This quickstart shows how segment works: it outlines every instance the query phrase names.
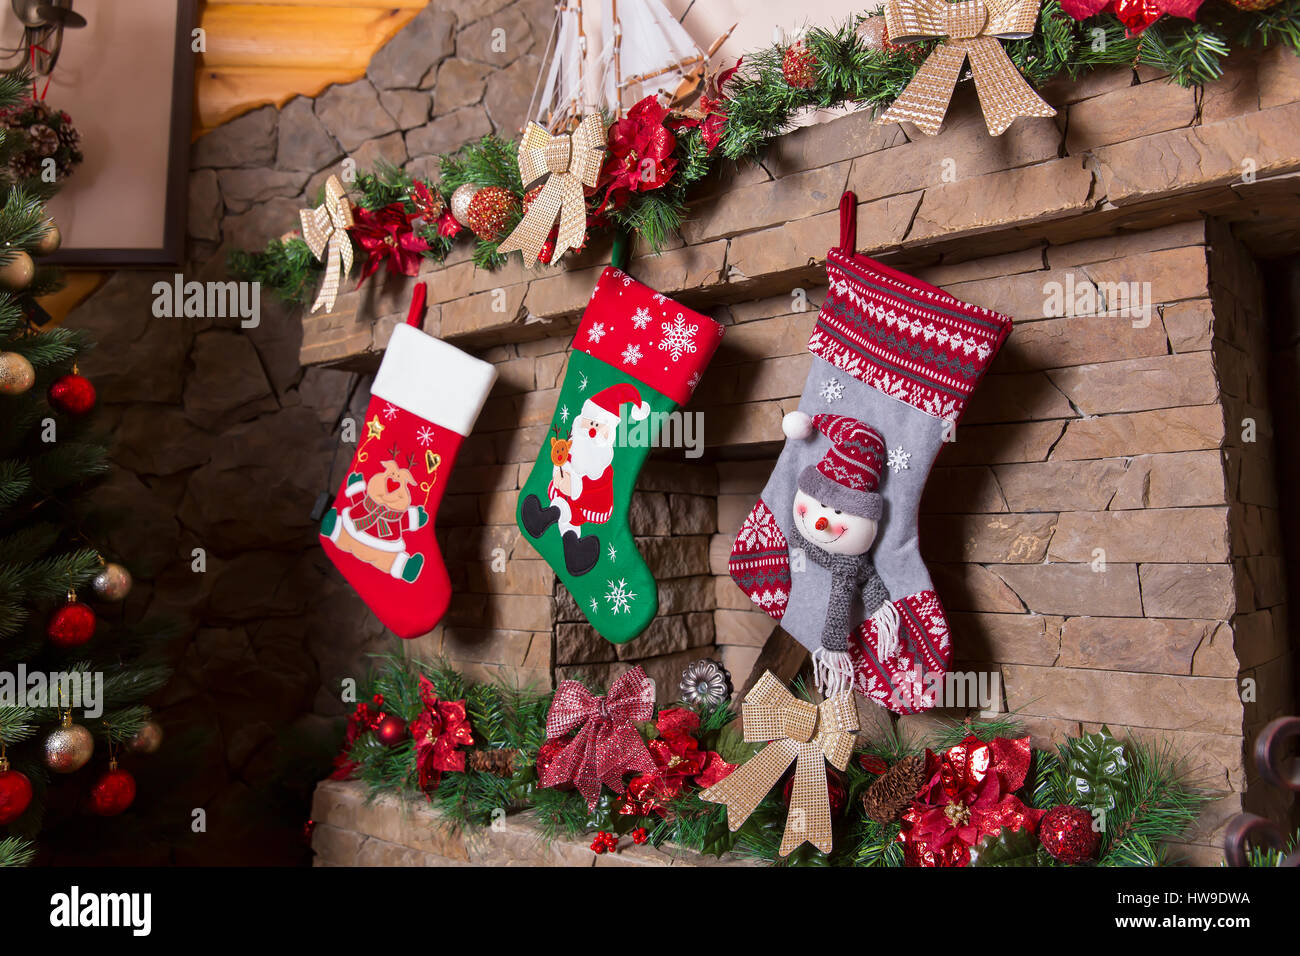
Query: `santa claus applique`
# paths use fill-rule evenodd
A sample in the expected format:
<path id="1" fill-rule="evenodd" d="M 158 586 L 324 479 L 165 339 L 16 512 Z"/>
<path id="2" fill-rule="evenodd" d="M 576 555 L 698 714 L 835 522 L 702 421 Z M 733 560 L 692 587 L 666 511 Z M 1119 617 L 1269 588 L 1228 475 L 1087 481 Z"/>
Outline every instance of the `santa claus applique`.
<path id="1" fill-rule="evenodd" d="M 525 529 L 532 537 L 539 538 L 555 523 L 562 538 L 565 564 L 569 574 L 579 576 L 591 571 L 600 557 L 602 543 L 591 528 L 584 529 L 583 525 L 601 525 L 609 520 L 614 510 L 614 478 L 613 461 L 623 406 L 628 406 L 628 421 L 641 421 L 649 415 L 651 409 L 632 384 L 619 383 L 608 387 L 585 400 L 572 426 L 567 440 L 551 438 L 552 477 L 547 488 L 548 505 L 543 507 L 537 495 L 528 495 L 522 504 L 521 514 Z"/>

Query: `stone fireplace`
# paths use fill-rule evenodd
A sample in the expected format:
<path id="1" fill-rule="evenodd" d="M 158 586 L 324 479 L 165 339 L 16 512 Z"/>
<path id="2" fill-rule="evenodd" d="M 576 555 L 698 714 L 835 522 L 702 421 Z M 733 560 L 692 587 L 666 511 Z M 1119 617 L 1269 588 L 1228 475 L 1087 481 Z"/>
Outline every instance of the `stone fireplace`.
<path id="1" fill-rule="evenodd" d="M 943 134 L 933 138 L 856 113 L 786 135 L 756 163 L 716 173 L 697 191 L 679 242 L 657 256 L 637 249 L 628 270 L 643 282 L 728 325 L 727 334 L 689 409 L 703 414 L 705 456 L 691 461 L 666 448 L 652 453 L 631 508 L 631 527 L 659 585 L 660 616 L 642 638 L 616 647 L 597 636 L 513 523 L 516 494 L 544 438 L 578 317 L 611 250 L 599 241 L 564 266 L 476 271 L 463 244 L 444 265 L 425 264 L 430 303 L 426 330 L 497 365 L 500 378 L 458 462 L 437 520 L 456 596 L 442 625 L 405 647 L 413 656 L 445 656 L 473 678 L 503 677 L 546 687 L 579 671 L 603 683 L 634 662 L 644 665 L 669 701 L 686 662 L 716 656 L 729 668 L 739 693 L 764 666 L 789 679 L 807 658 L 727 577 L 730 542 L 770 471 L 811 362 L 805 346 L 824 292 L 824 252 L 837 241 L 840 192 L 857 192 L 859 249 L 967 300 L 1013 316 L 1017 324 L 932 474 L 921 510 L 921 546 L 952 624 L 956 669 L 998 675 L 999 709 L 1017 711 L 1039 743 L 1106 724 L 1119 736 L 1167 743 L 1216 796 L 1184 850 L 1193 862 L 1218 863 L 1221 824 L 1244 807 L 1280 818 L 1292 809 L 1253 783 L 1244 751 L 1267 719 L 1295 711 L 1295 636 L 1287 621 L 1287 548 L 1300 549 L 1279 507 L 1274 441 L 1270 377 L 1295 365 L 1260 264 L 1300 251 L 1300 60 L 1274 50 L 1233 63 L 1221 84 L 1189 91 L 1146 71 L 1111 69 L 1044 90 L 1058 117 L 1019 121 L 999 139 L 988 138 L 971 89 L 959 90 Z M 224 757 L 229 800 L 241 776 L 266 772 L 269 726 L 288 720 L 315 725 L 343 710 L 328 690 L 384 638 L 317 551 L 308 516 L 315 494 L 340 480 L 347 456 L 333 453 L 336 422 L 363 412 L 368 383 L 394 325 L 405 317 L 411 282 L 387 280 L 344 292 L 331 314 L 269 313 L 256 335 L 218 327 L 113 327 L 114 289 L 143 279 L 117 277 L 81 312 L 100 338 L 144 337 L 178 356 L 162 390 L 119 371 L 104 397 L 124 424 L 118 450 L 123 501 L 157 514 L 169 547 L 212 546 L 220 568 L 200 582 L 170 571 L 161 552 L 151 600 L 194 608 L 189 678 L 176 708 L 209 707 L 229 721 Z M 503 73 L 535 74 L 532 52 L 490 78 L 458 38 L 484 26 L 436 14 L 448 39 L 428 49 L 425 69 L 404 68 L 246 115 L 198 141 L 192 177 L 192 274 L 221 275 L 224 251 L 281 235 L 345 155 L 366 168 L 381 158 L 425 172 L 435 154 L 491 129 L 510 135 L 528 91 L 503 89 Z M 491 859 L 430 841 L 418 811 L 383 831 L 344 784 L 317 793 L 317 849 L 321 863 Z M 209 663 L 308 675 L 251 724 L 236 719 L 203 674 Z M 272 529 L 251 530 L 235 487 L 254 469 L 284 513 Z M 192 439 L 146 455 L 141 434 L 173 426 Z M 967 711 L 901 718 L 904 731 Z M 406 29 L 429 29 L 432 7 Z M 515 4 L 487 18 L 518 19 Z"/>

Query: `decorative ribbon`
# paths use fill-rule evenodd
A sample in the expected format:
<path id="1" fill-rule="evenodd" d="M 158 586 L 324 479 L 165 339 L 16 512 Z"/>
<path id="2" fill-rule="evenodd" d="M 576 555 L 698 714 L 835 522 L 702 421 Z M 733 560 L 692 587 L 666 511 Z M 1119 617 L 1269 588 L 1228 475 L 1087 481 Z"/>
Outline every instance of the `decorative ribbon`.
<path id="1" fill-rule="evenodd" d="M 726 805 L 729 828 L 734 831 L 740 827 L 793 762 L 796 767 L 785 831 L 779 852 L 783 858 L 804 842 L 810 842 L 825 854 L 832 849 L 831 812 L 824 761 L 843 771 L 852 753 L 858 722 L 852 690 L 846 690 L 817 705 L 798 699 L 769 671 L 764 673 L 742 702 L 743 733 L 745 741 L 770 741 L 769 745 L 724 779 L 701 793 L 702 799 Z"/>
<path id="2" fill-rule="evenodd" d="M 556 262 L 565 251 L 582 247 L 586 233 L 586 212 L 583 186 L 595 187 L 602 164 L 607 135 L 599 114 L 587 114 L 572 134 L 553 136 L 543 126 L 530 122 L 524 133 L 519 151 L 518 162 L 522 181 L 526 188 L 549 174 L 540 194 L 533 200 L 519 225 L 497 246 L 500 254 L 521 249 L 526 263 L 535 262 L 557 219 L 559 223 L 558 236 L 551 260 Z"/>
<path id="3" fill-rule="evenodd" d="M 655 684 L 638 664 L 616 680 L 605 697 L 594 696 L 579 682 L 568 680 L 561 682 L 554 696 L 547 720 L 547 741 L 554 741 L 580 726 L 577 735 L 541 769 L 540 782 L 544 788 L 572 782 L 585 798 L 589 809 L 594 809 L 603 784 L 618 792 L 623 791 L 622 778 L 627 772 L 656 773 L 658 769 L 634 723 L 653 719 Z"/>
<path id="4" fill-rule="evenodd" d="M 929 37 L 943 37 L 909 84 L 881 118 L 881 122 L 909 120 L 928 135 L 937 134 L 967 57 L 990 135 L 1000 135 L 1020 116 L 1051 117 L 1056 111 L 1031 88 L 1002 48 L 999 40 L 1027 38 L 1035 33 L 1040 0 L 966 0 L 952 4 L 944 0 L 888 0 L 884 8 L 886 31 L 892 43 L 907 43 Z"/>
<path id="5" fill-rule="evenodd" d="M 314 312 L 324 304 L 326 312 L 332 311 L 342 277 L 351 270 L 353 258 L 352 240 L 347 232 L 354 222 L 350 204 L 338 179 L 332 175 L 327 180 L 324 187 L 325 200 L 320 206 L 300 211 L 303 237 L 315 257 L 326 263 L 326 273 L 319 293 L 310 311 Z"/>

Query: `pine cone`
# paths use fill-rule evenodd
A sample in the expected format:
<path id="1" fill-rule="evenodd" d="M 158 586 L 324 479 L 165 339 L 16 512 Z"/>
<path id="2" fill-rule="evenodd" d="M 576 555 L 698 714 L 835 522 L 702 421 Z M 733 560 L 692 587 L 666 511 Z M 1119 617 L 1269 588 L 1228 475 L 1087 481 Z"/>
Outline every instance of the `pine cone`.
<path id="1" fill-rule="evenodd" d="M 65 122 L 58 129 L 57 133 L 60 144 L 75 151 L 79 150 L 81 143 L 81 133 L 70 123 Z"/>
<path id="2" fill-rule="evenodd" d="M 872 783 L 863 797 L 864 810 L 870 819 L 883 824 L 896 822 L 911 804 L 913 799 L 924 783 L 925 757 L 913 754 L 902 759 Z"/>
<path id="3" fill-rule="evenodd" d="M 474 750 L 470 752 L 468 761 L 470 769 L 481 772 L 485 772 L 501 777 L 508 777 L 513 774 L 516 761 L 519 755 L 519 750 L 512 748 L 504 748 L 492 750 Z"/>
<path id="4" fill-rule="evenodd" d="M 38 176 L 41 168 L 40 164 L 41 160 L 33 151 L 27 150 L 13 157 L 10 162 L 9 167 L 14 177 L 18 180 L 32 178 Z"/>
<path id="5" fill-rule="evenodd" d="M 32 149 L 40 156 L 45 157 L 52 156 L 58 149 L 60 142 L 58 134 L 49 126 L 42 124 L 35 124 L 28 128 L 27 133 Z"/>

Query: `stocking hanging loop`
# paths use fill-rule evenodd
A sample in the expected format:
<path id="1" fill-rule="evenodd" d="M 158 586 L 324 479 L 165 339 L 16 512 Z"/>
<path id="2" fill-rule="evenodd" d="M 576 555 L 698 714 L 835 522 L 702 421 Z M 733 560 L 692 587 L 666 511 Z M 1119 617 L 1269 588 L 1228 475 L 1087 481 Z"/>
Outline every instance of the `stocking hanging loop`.
<path id="1" fill-rule="evenodd" d="M 856 211 L 857 203 L 856 194 L 852 191 L 845 191 L 842 196 L 839 209 L 840 213 L 840 237 L 839 248 L 842 253 L 850 257 L 856 255 Z"/>

